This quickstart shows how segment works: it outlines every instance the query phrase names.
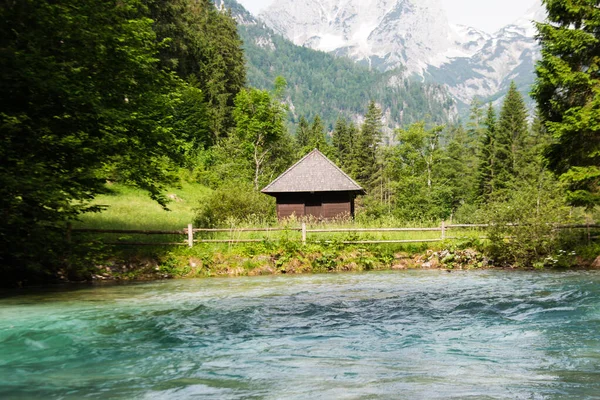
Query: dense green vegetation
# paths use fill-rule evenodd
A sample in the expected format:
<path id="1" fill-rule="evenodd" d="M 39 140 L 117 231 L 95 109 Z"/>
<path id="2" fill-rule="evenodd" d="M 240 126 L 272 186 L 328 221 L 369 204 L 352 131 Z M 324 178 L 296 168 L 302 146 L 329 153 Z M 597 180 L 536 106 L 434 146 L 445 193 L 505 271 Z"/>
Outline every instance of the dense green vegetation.
<path id="1" fill-rule="evenodd" d="M 570 203 L 590 207 L 600 204 L 600 87 L 599 63 L 600 49 L 600 35 L 598 27 L 600 23 L 600 11 L 596 1 L 586 0 L 571 1 L 557 0 L 545 0 L 549 23 L 538 23 L 539 40 L 542 46 L 542 60 L 537 64 L 536 71 L 538 78 L 532 94 L 538 103 L 543 124 L 553 139 L 545 152 L 549 168 L 560 176 L 561 181 L 568 185 L 568 195 Z"/>
<path id="2" fill-rule="evenodd" d="M 81 220 L 90 225 L 118 224 L 116 207 L 131 191 L 144 190 L 161 208 L 173 207 L 176 223 L 188 223 L 193 209 L 196 226 L 212 227 L 245 224 L 274 225 L 273 201 L 258 191 L 308 151 L 318 148 L 334 160 L 369 192 L 358 203 L 358 220 L 361 225 L 437 224 L 441 221 L 489 223 L 491 241 L 480 248 L 498 265 L 545 265 L 544 259 L 579 247 L 578 237 L 557 233 L 552 224 L 594 221 L 598 196 L 598 83 L 596 46 L 599 12 L 590 2 L 546 1 L 553 25 L 539 25 L 543 53 L 534 94 L 539 102 L 539 114 L 531 118 L 514 84 L 498 110 L 474 100 L 466 125 L 440 125 L 447 105 L 427 103 L 427 87 L 406 82 L 390 87 L 388 79 L 319 52 L 299 51 L 269 32 L 277 51 L 266 56 L 255 42 L 242 45 L 232 15 L 207 0 L 133 0 L 117 1 L 67 0 L 58 4 L 48 0 L 10 2 L 0 9 L 0 87 L 4 95 L 0 101 L 0 201 L 3 215 L 0 231 L 0 266 L 5 282 L 42 281 L 60 276 L 84 278 L 98 255 L 97 238 L 74 239 L 67 234 L 67 224 Z M 386 114 L 400 113 L 405 126 L 390 137 L 384 134 L 382 107 Z M 176 188 L 195 187 L 182 214 Z M 266 63 L 260 70 L 246 71 L 244 56 L 257 58 Z M 299 123 L 290 131 L 285 122 L 290 113 Z M 115 207 L 113 213 L 104 211 L 104 199 Z M 246 73 L 258 87 L 247 86 Z M 371 87 L 371 92 L 357 92 L 359 87 Z M 152 217 L 168 211 L 147 211 Z"/>

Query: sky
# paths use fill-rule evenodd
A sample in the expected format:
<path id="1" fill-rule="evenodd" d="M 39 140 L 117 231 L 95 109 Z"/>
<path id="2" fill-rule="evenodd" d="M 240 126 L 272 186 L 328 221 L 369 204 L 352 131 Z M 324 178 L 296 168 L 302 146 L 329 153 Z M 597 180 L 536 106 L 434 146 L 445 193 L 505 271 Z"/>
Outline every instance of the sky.
<path id="1" fill-rule="evenodd" d="M 523 16 L 530 7 L 537 2 L 534 0 L 440 0 L 446 10 L 450 22 L 456 24 L 471 26 L 487 32 L 492 33 L 504 26 Z M 273 2 L 275 0 L 237 0 L 255 15 Z"/>

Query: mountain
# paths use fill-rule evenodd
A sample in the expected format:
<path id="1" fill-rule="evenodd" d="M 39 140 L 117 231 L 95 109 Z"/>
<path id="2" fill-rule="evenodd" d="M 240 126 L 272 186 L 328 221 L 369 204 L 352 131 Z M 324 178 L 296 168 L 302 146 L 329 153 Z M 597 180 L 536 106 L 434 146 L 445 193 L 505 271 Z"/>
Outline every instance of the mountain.
<path id="1" fill-rule="evenodd" d="M 515 80 L 523 92 L 527 93 L 533 80 L 533 66 L 540 53 L 534 38 L 533 20 L 545 19 L 544 9 L 538 4 L 524 17 L 491 35 L 474 28 L 450 24 L 439 0 L 281 0 L 272 4 L 260 17 L 271 28 L 298 45 L 320 50 L 339 56 L 346 56 L 360 63 L 381 71 L 387 71 L 402 67 L 406 76 L 410 76 L 446 86 L 459 105 L 467 105 L 475 95 L 485 100 L 495 100 L 505 92 L 511 80 Z"/>
<path id="2" fill-rule="evenodd" d="M 409 77 L 401 66 L 381 71 L 358 64 L 347 58 L 297 45 L 271 29 L 262 21 L 253 16 L 234 0 L 216 0 L 216 6 L 224 10 L 228 10 L 238 22 L 238 31 L 244 43 L 244 49 L 247 59 L 247 73 L 250 86 L 271 90 L 276 76 L 282 76 L 288 81 L 287 100 L 289 107 L 289 118 L 292 123 L 296 122 L 300 116 L 311 118 L 319 114 L 331 130 L 340 115 L 358 123 L 365 113 L 368 103 L 372 98 L 382 109 L 385 125 L 391 129 L 424 119 L 438 123 L 444 123 L 454 119 L 457 114 L 456 105 L 445 88 L 439 84 L 422 82 L 422 80 Z"/>

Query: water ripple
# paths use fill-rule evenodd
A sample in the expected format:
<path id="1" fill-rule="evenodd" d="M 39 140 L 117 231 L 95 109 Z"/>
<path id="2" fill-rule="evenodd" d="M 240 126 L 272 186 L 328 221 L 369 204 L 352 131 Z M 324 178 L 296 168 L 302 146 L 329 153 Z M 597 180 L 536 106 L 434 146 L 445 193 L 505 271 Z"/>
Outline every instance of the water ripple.
<path id="1" fill-rule="evenodd" d="M 180 399 L 198 396 L 217 399 L 407 398 L 548 399 L 577 398 L 598 398 L 600 379 L 600 274 L 594 272 L 548 273 L 476 272 L 447 274 L 420 270 L 416 272 L 327 275 L 178 281 L 84 289 L 71 292 L 33 292 L 0 300 L 0 398 L 151 398 Z"/>

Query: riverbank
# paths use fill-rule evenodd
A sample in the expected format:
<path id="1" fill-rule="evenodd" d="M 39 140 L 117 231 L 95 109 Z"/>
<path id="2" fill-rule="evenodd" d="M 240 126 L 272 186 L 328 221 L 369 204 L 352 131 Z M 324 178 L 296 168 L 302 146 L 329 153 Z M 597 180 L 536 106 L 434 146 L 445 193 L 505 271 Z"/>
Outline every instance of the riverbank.
<path id="1" fill-rule="evenodd" d="M 562 259 L 548 258 L 545 263 L 527 267 L 519 267 L 498 265 L 481 251 L 475 248 L 455 248 L 427 249 L 422 246 L 405 247 L 400 249 L 391 247 L 364 248 L 358 247 L 332 247 L 310 244 L 306 246 L 279 247 L 275 249 L 267 249 L 262 246 L 247 246 L 224 248 L 206 247 L 173 251 L 165 254 L 131 254 L 126 258 L 111 258 L 95 268 L 88 278 L 92 281 L 128 281 L 188 278 L 275 275 L 287 275 L 394 270 L 440 269 L 445 270 L 512 269 L 530 270 L 537 269 L 600 269 L 600 257 L 593 259 L 578 256 L 572 253 L 564 255 Z"/>

